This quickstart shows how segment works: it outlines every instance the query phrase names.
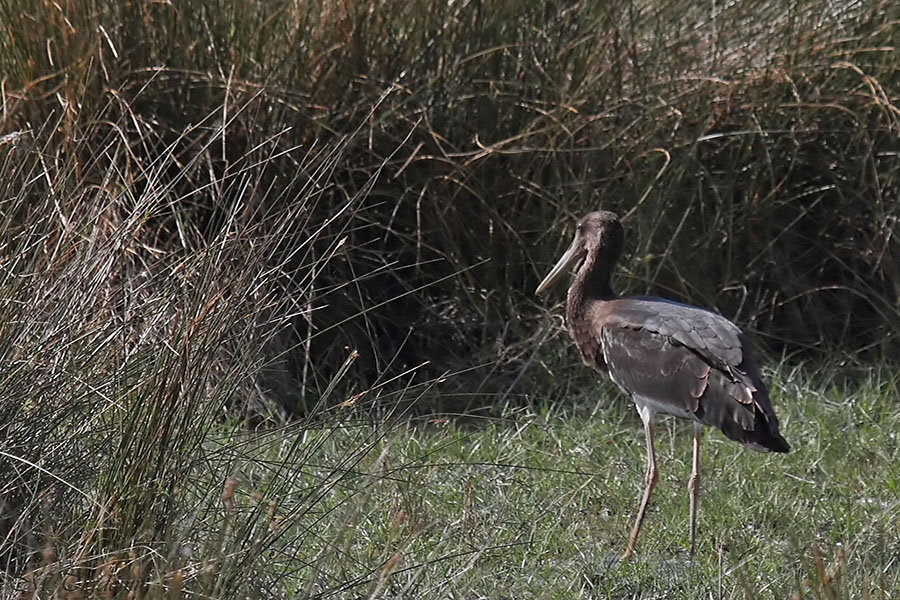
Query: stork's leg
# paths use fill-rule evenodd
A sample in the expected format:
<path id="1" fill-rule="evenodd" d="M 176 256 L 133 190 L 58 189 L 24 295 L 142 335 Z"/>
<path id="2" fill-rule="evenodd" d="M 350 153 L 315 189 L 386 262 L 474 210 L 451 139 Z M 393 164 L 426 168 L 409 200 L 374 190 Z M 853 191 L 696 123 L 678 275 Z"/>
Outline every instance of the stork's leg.
<path id="1" fill-rule="evenodd" d="M 693 558 L 695 550 L 696 521 L 697 507 L 697 500 L 700 486 L 699 471 L 700 442 L 703 429 L 703 425 L 699 423 L 694 423 L 694 429 L 692 453 L 692 469 L 688 484 L 689 498 L 689 556 Z"/>
<path id="2" fill-rule="evenodd" d="M 638 411 L 644 424 L 644 428 L 647 447 L 647 466 L 645 482 L 645 488 L 636 519 L 633 527 L 628 546 L 624 554 L 623 558 L 629 558 L 633 552 L 642 523 L 653 488 L 658 480 L 658 473 L 656 464 L 653 439 L 651 427 L 652 419 L 652 413 L 649 408 L 638 405 Z"/>

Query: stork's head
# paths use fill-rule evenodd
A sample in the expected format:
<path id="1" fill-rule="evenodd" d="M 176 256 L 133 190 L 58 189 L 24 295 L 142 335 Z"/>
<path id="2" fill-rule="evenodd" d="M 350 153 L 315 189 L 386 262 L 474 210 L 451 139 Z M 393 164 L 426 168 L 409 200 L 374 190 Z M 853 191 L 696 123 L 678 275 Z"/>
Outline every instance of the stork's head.
<path id="1" fill-rule="evenodd" d="M 539 294 L 561 279 L 566 272 L 589 256 L 593 258 L 595 262 L 602 262 L 607 268 L 611 266 L 621 253 L 624 241 L 624 233 L 623 228 L 618 218 L 614 213 L 607 211 L 597 211 L 589 213 L 580 219 L 576 225 L 574 238 L 570 246 L 539 285 L 534 293 Z"/>

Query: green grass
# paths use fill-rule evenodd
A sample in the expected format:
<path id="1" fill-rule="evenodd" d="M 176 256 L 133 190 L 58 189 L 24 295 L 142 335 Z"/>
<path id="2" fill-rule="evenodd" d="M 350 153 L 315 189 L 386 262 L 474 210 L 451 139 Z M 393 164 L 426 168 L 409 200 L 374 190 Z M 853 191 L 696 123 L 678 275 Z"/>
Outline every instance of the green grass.
<path id="1" fill-rule="evenodd" d="M 312 462 L 332 474 L 365 436 L 379 436 L 346 484 L 333 488 L 320 510 L 334 510 L 336 515 L 301 556 L 324 553 L 313 570 L 299 573 L 298 582 L 314 576 L 313 591 L 324 594 L 339 583 L 353 583 L 340 597 L 364 596 L 381 585 L 387 597 L 530 598 L 701 598 L 823 597 L 828 598 L 892 597 L 900 588 L 900 576 L 892 566 L 898 553 L 900 446 L 896 438 L 900 417 L 894 388 L 862 389 L 850 393 L 820 392 L 804 384 L 779 387 L 775 397 L 793 452 L 785 456 L 760 454 L 739 448 L 717 433 L 706 434 L 702 458 L 702 491 L 697 558 L 687 562 L 687 480 L 690 456 L 690 428 L 664 420 L 656 428 L 661 477 L 634 561 L 620 562 L 642 485 L 644 446 L 640 425 L 624 398 L 604 387 L 599 405 L 593 392 L 539 414 L 521 413 L 483 421 L 466 418 L 341 429 L 320 447 Z M 288 498 L 324 481 L 315 472 L 292 481 Z M 827 571 L 817 572 L 816 557 L 820 555 Z M 250 461 L 237 469 L 252 472 L 256 467 Z"/>
<path id="2" fill-rule="evenodd" d="M 655 428 L 661 474 L 634 560 L 621 561 L 642 484 L 644 448 L 640 423 L 626 399 L 606 384 L 538 414 L 521 411 L 488 420 L 452 415 L 412 421 L 392 418 L 378 423 L 345 415 L 325 428 L 296 425 L 262 433 L 213 427 L 204 443 L 202 464 L 196 464 L 177 492 L 178 501 L 195 508 L 169 527 L 179 552 L 167 558 L 160 550 L 172 542 L 134 547 L 117 571 L 124 588 L 134 583 L 129 562 L 147 564 L 143 591 L 153 598 L 170 588 L 177 571 L 180 589 L 229 596 L 242 593 L 261 597 L 636 598 L 891 598 L 900 590 L 900 575 L 896 568 L 900 506 L 900 416 L 894 383 L 874 378 L 856 390 L 820 389 L 796 378 L 776 381 L 774 399 L 793 451 L 786 455 L 765 455 L 740 448 L 716 432 L 707 432 L 702 449 L 702 484 L 697 557 L 687 561 L 687 481 L 690 457 L 690 428 L 663 418 Z"/>

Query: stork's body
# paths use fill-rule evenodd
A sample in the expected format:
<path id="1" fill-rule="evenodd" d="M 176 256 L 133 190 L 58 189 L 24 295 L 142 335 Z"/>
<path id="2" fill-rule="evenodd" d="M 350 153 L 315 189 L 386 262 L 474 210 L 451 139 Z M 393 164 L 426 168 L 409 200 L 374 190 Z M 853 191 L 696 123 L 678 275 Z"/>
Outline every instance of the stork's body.
<path id="1" fill-rule="evenodd" d="M 692 473 L 689 482 L 690 506 L 690 555 L 695 551 L 696 501 L 699 488 L 699 444 L 703 425 L 716 426 L 729 438 L 760 451 L 788 452 L 790 446 L 778 432 L 778 424 L 747 340 L 738 327 L 720 315 L 695 307 L 652 297 L 617 297 L 610 285 L 611 272 L 621 252 L 624 234 L 618 218 L 610 212 L 594 212 L 583 217 L 578 223 L 572 245 L 538 287 L 539 293 L 559 279 L 574 264 L 581 262 L 567 297 L 566 314 L 569 330 L 586 364 L 608 374 L 617 385 L 632 397 L 644 424 L 647 444 L 647 465 L 645 489 L 625 556 L 633 552 L 650 495 L 658 477 L 654 451 L 651 424 L 655 412 L 694 421 Z"/>

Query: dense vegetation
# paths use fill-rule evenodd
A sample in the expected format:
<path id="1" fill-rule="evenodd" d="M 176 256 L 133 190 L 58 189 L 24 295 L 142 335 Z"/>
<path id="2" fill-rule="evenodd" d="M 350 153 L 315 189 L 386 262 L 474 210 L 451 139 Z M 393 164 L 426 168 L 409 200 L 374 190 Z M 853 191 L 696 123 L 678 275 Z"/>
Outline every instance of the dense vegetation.
<path id="1" fill-rule="evenodd" d="M 5 592 L 35 590 L 40 597 L 133 590 L 137 596 L 422 596 L 447 589 L 454 596 L 653 596 L 680 589 L 686 595 L 855 597 L 896 591 L 888 569 L 897 553 L 897 401 L 893 371 L 900 330 L 900 143 L 898 7 L 888 0 L 837 4 L 759 0 L 732 4 L 386 0 L 363 2 L 174 3 L 0 0 L 0 431 L 0 559 L 6 566 Z M 799 452 L 778 463 L 715 444 L 700 564 L 667 563 L 681 541 L 677 500 L 663 496 L 647 561 L 625 566 L 607 559 L 618 551 L 640 477 L 640 441 L 629 412 L 570 352 L 557 309 L 532 297 L 535 284 L 567 242 L 575 217 L 600 205 L 624 215 L 629 238 L 617 287 L 712 306 L 745 326 L 768 356 L 785 431 Z M 683 436 L 673 436 L 669 457 L 684 457 Z"/>

